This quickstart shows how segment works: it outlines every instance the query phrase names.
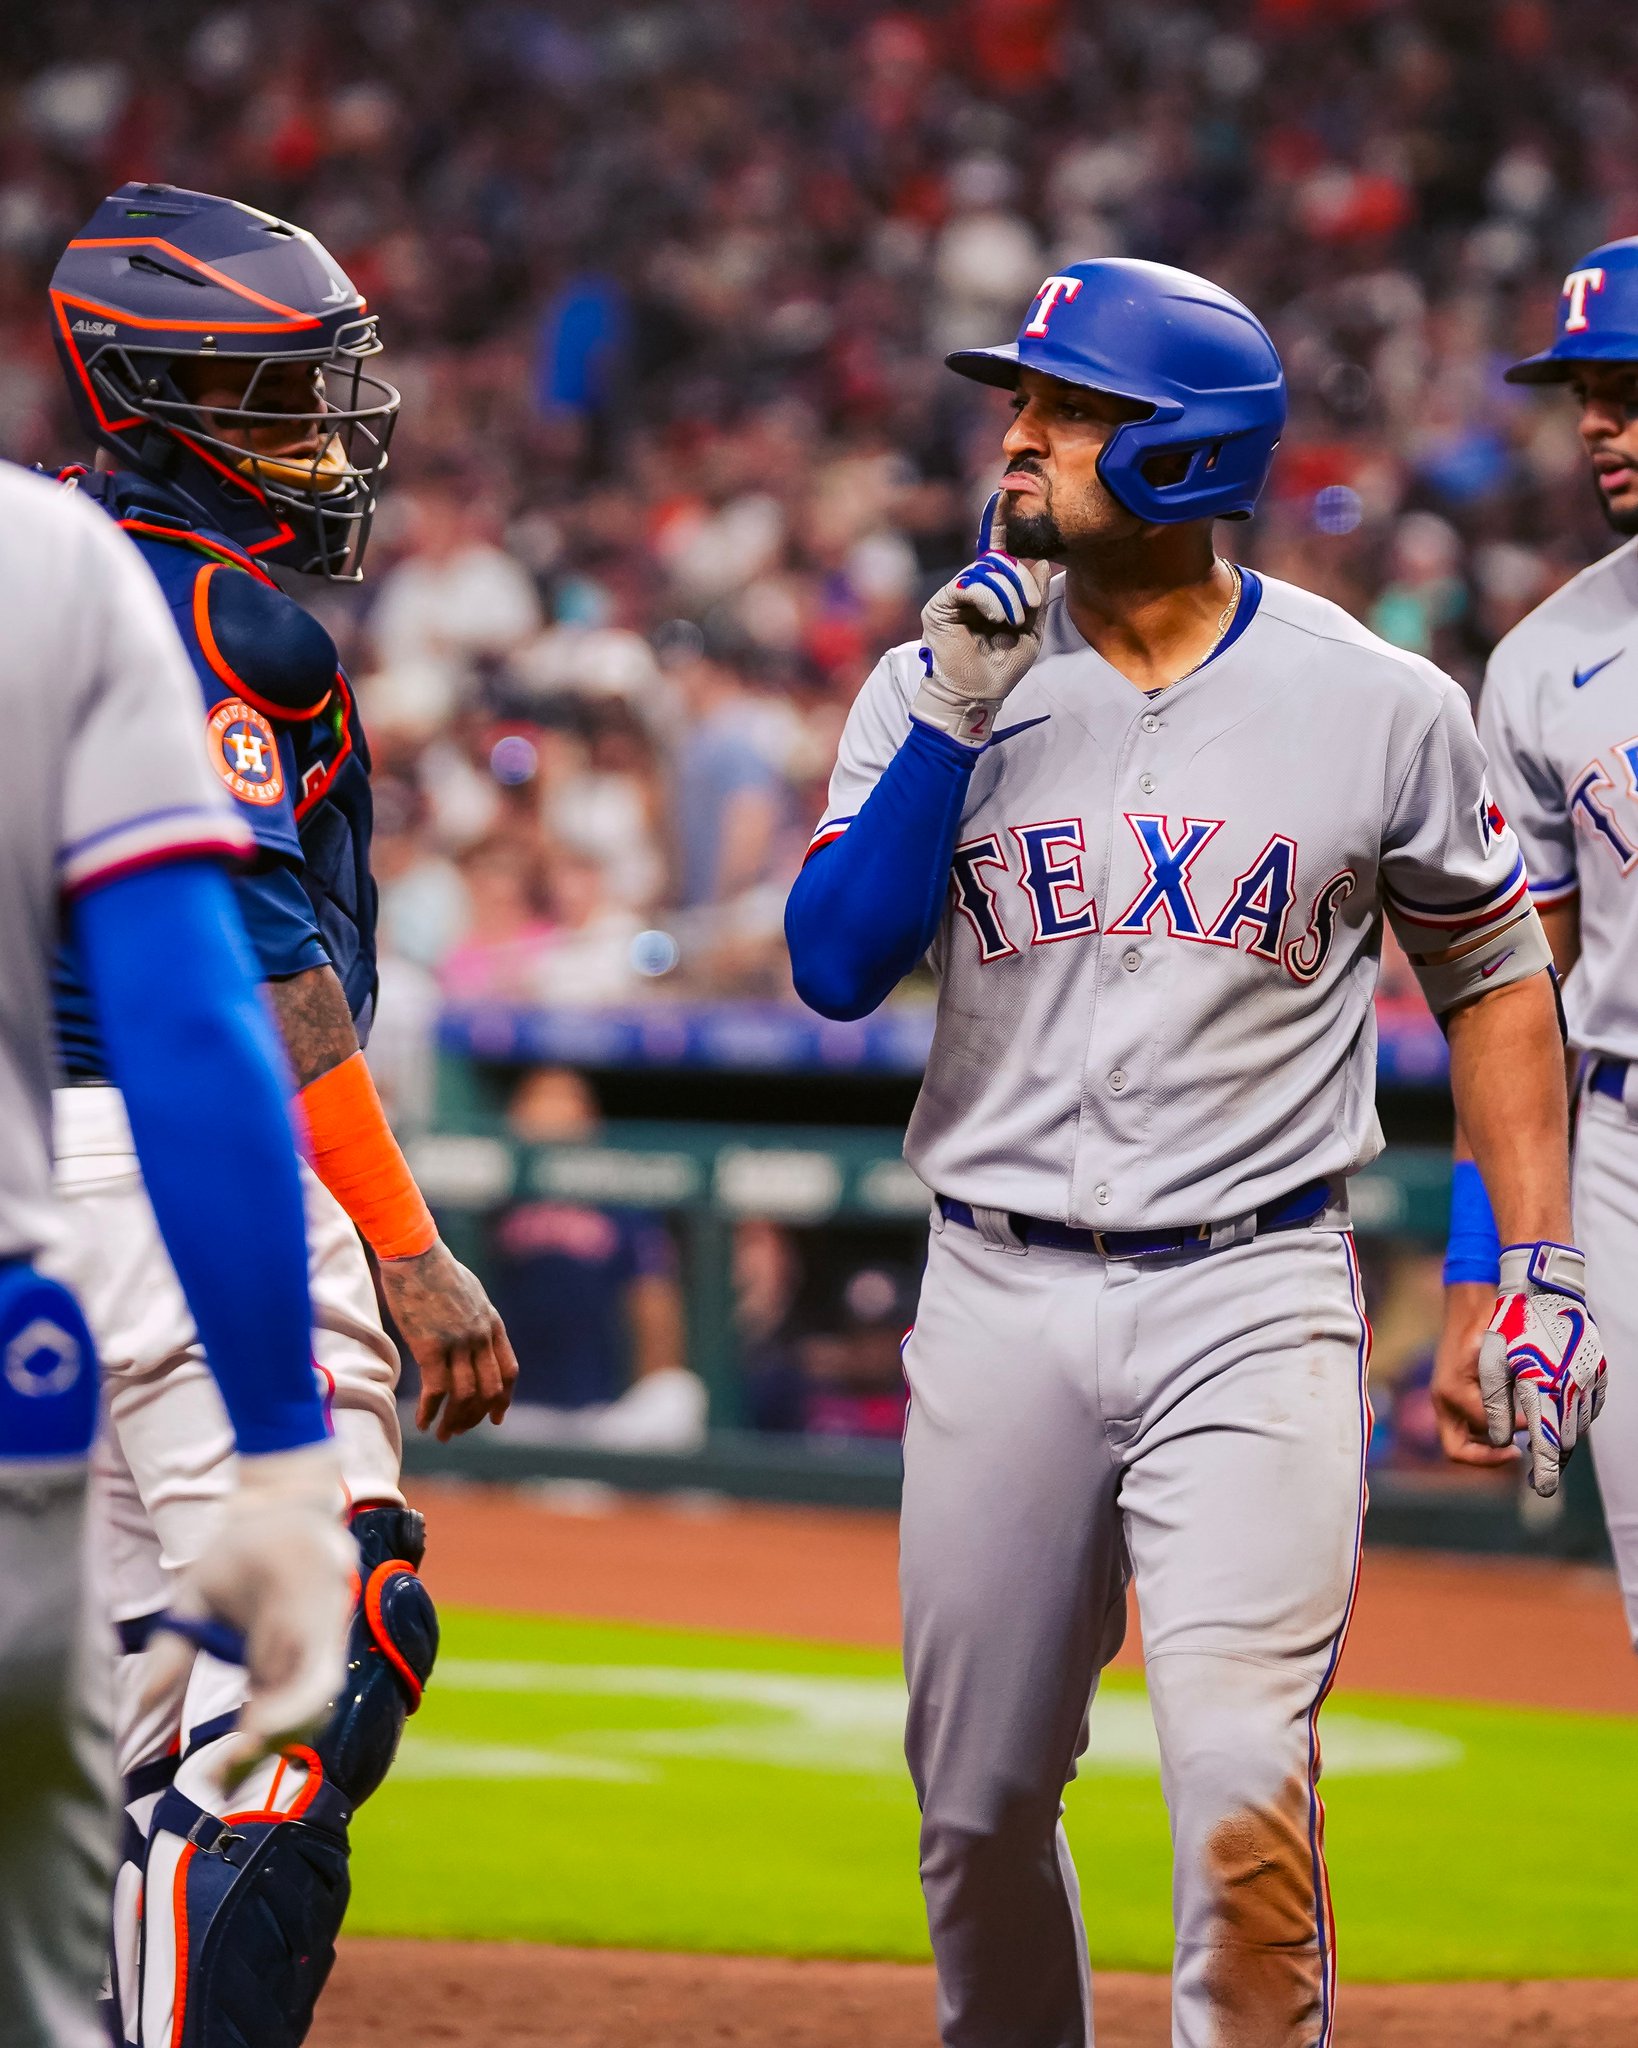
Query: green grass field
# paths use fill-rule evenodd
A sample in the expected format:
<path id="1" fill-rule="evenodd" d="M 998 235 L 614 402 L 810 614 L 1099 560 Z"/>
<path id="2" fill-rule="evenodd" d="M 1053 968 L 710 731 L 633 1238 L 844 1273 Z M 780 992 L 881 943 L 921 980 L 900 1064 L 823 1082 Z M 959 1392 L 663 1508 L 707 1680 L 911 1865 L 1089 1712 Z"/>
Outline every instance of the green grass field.
<path id="1" fill-rule="evenodd" d="M 903 1692 L 891 1653 L 458 1611 L 447 1615 L 439 1671 L 390 1781 L 358 1818 L 352 1932 L 682 1949 L 919 1959 L 927 1954 L 915 1868 L 916 1811 L 899 1750 Z M 1638 1960 L 1631 1871 L 1638 1832 L 1638 1721 L 1341 1693 L 1325 1709 L 1325 1790 L 1343 1970 L 1358 1979 L 1630 1974 Z M 1170 1962 L 1168 1838 L 1142 1684 L 1124 1673 L 1107 1682 L 1094 1715 L 1094 1745 L 1067 1808 L 1096 1963 L 1161 1971 Z"/>

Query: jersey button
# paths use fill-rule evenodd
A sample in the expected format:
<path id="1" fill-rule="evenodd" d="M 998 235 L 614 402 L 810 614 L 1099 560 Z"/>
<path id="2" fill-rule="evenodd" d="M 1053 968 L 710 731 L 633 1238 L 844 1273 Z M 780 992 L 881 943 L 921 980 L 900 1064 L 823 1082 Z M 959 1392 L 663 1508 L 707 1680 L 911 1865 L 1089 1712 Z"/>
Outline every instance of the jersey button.
<path id="1" fill-rule="evenodd" d="M 1148 713 L 1143 716 L 1141 723 L 1142 730 L 1146 733 L 1152 734 L 1160 730 L 1160 720 L 1154 713 Z"/>
<path id="2" fill-rule="evenodd" d="M 1155 779 L 1151 774 L 1145 773 L 1140 778 L 1140 788 L 1145 795 L 1153 794 L 1155 787 Z"/>
<path id="3" fill-rule="evenodd" d="M 1107 1184 L 1099 1184 L 1094 1190 L 1094 1196 L 1097 1203 L 1101 1205 L 1107 1205 L 1111 1198 L 1111 1192 Z"/>
<path id="4" fill-rule="evenodd" d="M 1118 1093 L 1123 1091 L 1127 1083 L 1127 1077 L 1124 1070 L 1116 1069 L 1109 1074 L 1109 1086 L 1113 1092 Z"/>
<path id="5" fill-rule="evenodd" d="M 1122 956 L 1121 964 L 1126 972 L 1131 973 L 1137 972 L 1141 963 L 1141 955 L 1134 949 L 1128 949 Z"/>

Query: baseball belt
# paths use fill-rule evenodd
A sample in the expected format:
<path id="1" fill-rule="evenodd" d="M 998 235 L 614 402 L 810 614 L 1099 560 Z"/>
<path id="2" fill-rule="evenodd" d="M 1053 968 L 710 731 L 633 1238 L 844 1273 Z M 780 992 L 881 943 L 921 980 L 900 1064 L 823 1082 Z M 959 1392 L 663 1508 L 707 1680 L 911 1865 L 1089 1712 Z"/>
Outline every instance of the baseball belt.
<path id="1" fill-rule="evenodd" d="M 1124 1230 L 1101 1231 L 1010 1213 L 1008 1223 L 1023 1246 L 1072 1250 L 1110 1259 L 1126 1260 L 1151 1258 L 1210 1248 L 1220 1226 L 1207 1224 L 1152 1231 Z M 1249 1231 L 1226 1241 L 1245 1241 L 1246 1237 L 1308 1225 L 1327 1208 L 1333 1196 L 1330 1181 L 1320 1178 L 1256 1210 Z M 942 1195 L 936 1198 L 944 1219 L 974 1230 L 979 1228 L 971 1205 Z"/>

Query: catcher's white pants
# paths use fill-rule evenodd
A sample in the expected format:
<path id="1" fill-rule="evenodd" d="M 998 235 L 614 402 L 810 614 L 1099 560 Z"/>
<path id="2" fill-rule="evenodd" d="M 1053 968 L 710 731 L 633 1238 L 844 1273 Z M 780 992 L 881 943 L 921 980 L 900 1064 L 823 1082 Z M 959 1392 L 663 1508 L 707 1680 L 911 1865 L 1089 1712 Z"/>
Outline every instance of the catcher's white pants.
<path id="1" fill-rule="evenodd" d="M 1638 1648 L 1638 1287 L 1638 1103 L 1630 1110 L 1606 1096 L 1582 1093 L 1573 1164 L 1572 1198 L 1575 1233 L 1586 1258 L 1589 1305 L 1602 1336 L 1609 1365 L 1605 1405 L 1589 1439 L 1633 1643 Z M 1638 1069 L 1628 1080 L 1629 1097 L 1638 1089 Z"/>
<path id="2" fill-rule="evenodd" d="M 921 1871 L 938 1974 L 939 2026 L 947 2048 L 1086 2048 L 1092 2039 L 1091 1986 L 1075 1876 L 1060 1823 L 1062 1792 L 1087 1741 L 1090 1696 L 1124 1633 L 1126 1578 L 1135 1577 L 1174 1848 L 1173 2040 L 1177 2048 L 1324 2048 L 1332 2032 L 1335 1970 L 1319 1796 L 1318 1711 L 1334 1672 L 1356 1583 L 1368 1421 L 1364 1379 L 1369 1344 L 1351 1236 L 1335 1212 L 1316 1224 L 1209 1251 L 1135 1263 L 1064 1250 L 992 1248 L 962 1225 L 937 1221 L 906 1367 L 912 1395 L 905 1445 L 900 1574 L 910 1705 L 906 1749 L 922 1808 Z"/>
<path id="3" fill-rule="evenodd" d="M 232 1430 L 143 1186 L 120 1094 L 110 1087 L 61 1089 L 55 1099 L 57 1189 L 67 1220 L 66 1241 L 52 1268 L 77 1294 L 99 1348 L 105 1380 L 105 1423 L 91 1460 L 91 1538 L 115 1623 L 138 1621 L 166 1606 L 172 1579 L 208 1542 L 213 1517 L 234 1481 Z M 367 1262 L 352 1223 L 316 1177 L 304 1166 L 315 1357 L 352 1501 L 401 1504 L 396 1350 L 381 1324 Z M 176 1946 L 170 1877 L 181 1845 L 163 1836 L 152 1851 L 145 1886 L 137 1863 L 122 1861 L 115 1886 L 115 1960 L 126 2038 L 146 2048 L 171 2048 Z M 202 1807 L 220 1813 L 206 1741 L 190 1751 L 194 1734 L 243 1704 L 243 1672 L 201 1654 L 183 1691 L 143 1719 L 133 1703 L 137 1658 L 123 1657 L 116 1672 L 114 1721 L 117 1768 L 125 1780 L 179 1751 L 176 1784 Z M 290 1810 L 306 1784 L 303 1771 L 273 1762 L 238 1789 L 232 1811 Z M 229 1216 L 218 1220 L 222 1257 L 241 1275 L 245 1316 L 258 1313 L 258 1248 L 239 1237 Z M 158 1793 L 149 1790 L 128 1801 L 127 1812 L 144 1834 Z"/>

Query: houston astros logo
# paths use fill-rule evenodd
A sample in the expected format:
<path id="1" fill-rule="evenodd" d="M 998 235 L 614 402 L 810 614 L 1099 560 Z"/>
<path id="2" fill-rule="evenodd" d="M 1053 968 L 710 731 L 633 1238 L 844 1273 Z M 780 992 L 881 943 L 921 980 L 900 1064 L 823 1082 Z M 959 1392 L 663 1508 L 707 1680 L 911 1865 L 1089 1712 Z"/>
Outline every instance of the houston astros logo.
<path id="1" fill-rule="evenodd" d="M 278 802 L 284 792 L 284 780 L 276 736 L 270 722 L 251 706 L 238 699 L 227 699 L 215 707 L 207 722 L 207 741 L 212 767 L 231 792 L 243 802 L 265 806 Z"/>

